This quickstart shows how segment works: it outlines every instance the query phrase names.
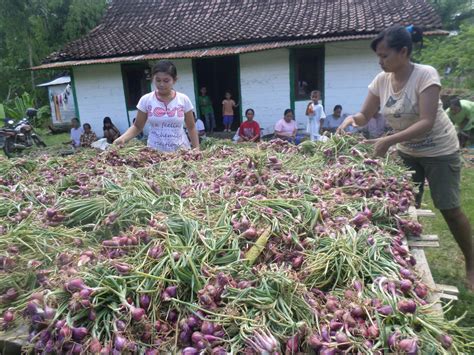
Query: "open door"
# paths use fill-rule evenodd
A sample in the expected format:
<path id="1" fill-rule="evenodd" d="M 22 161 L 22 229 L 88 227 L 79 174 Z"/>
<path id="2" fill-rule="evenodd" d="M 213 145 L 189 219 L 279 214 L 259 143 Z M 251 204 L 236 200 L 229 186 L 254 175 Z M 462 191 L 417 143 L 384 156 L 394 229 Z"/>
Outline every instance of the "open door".
<path id="1" fill-rule="evenodd" d="M 236 130 L 240 125 L 240 121 L 242 116 L 241 111 L 241 107 L 239 75 L 239 60 L 238 56 L 221 57 L 200 59 L 194 59 L 194 73 L 196 77 L 196 96 L 200 96 L 200 88 L 204 86 L 207 88 L 207 94 L 212 101 L 213 105 L 216 122 L 216 131 L 223 131 L 222 103 L 226 91 L 230 91 L 233 99 L 239 106 L 234 109 L 234 118 L 232 126 L 232 130 Z M 197 115 L 202 119 L 199 109 L 197 107 Z"/>

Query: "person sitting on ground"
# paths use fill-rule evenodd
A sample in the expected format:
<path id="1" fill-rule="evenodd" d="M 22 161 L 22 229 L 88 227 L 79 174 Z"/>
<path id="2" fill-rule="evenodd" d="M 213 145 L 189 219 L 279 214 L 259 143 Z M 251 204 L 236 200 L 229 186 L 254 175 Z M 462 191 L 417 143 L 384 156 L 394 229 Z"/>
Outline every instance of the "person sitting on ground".
<path id="1" fill-rule="evenodd" d="M 451 120 L 456 126 L 458 133 L 458 137 L 460 145 L 463 149 L 466 145 L 474 131 L 474 102 L 466 100 L 460 100 L 459 98 L 455 98 L 450 101 L 450 106 L 446 111 L 448 115 Z"/>
<path id="2" fill-rule="evenodd" d="M 258 123 L 254 121 L 254 117 L 255 113 L 253 109 L 250 108 L 245 111 L 245 115 L 247 120 L 240 125 L 239 130 L 239 136 L 238 143 L 247 142 L 256 142 L 260 140 L 260 127 Z"/>
<path id="3" fill-rule="evenodd" d="M 367 124 L 361 127 L 357 127 L 357 131 L 362 133 L 366 139 L 374 139 L 382 137 L 386 133 L 390 130 L 389 126 L 388 126 L 384 117 L 380 112 L 377 112 L 368 122 Z"/>
<path id="4" fill-rule="evenodd" d="M 81 147 L 90 148 L 92 143 L 96 141 L 97 141 L 97 137 L 95 133 L 95 132 L 92 131 L 91 126 L 88 122 L 83 125 L 83 133 L 80 137 L 80 143 Z"/>
<path id="5" fill-rule="evenodd" d="M 109 117 L 105 117 L 103 121 L 103 125 L 104 137 L 105 138 L 107 139 L 107 143 L 112 144 L 119 136 L 120 138 L 120 132 L 112 122 L 111 118 Z"/>
<path id="6" fill-rule="evenodd" d="M 71 121 L 71 125 L 70 136 L 71 140 L 62 144 L 68 145 L 72 145 L 73 148 L 79 148 L 81 145 L 81 135 L 83 134 L 83 130 L 81 126 L 80 125 L 78 118 L 72 118 Z"/>
<path id="7" fill-rule="evenodd" d="M 204 123 L 201 119 L 197 118 L 195 113 L 196 112 L 192 111 L 195 123 L 195 127 L 198 133 L 199 142 L 201 143 L 202 139 L 205 138 L 206 138 L 206 132 Z M 188 136 L 189 139 L 189 133 L 187 128 L 185 128 L 186 133 Z"/>
<path id="8" fill-rule="evenodd" d="M 338 105 L 335 106 L 333 110 L 333 114 L 328 115 L 324 120 L 322 128 L 323 132 L 336 133 L 337 129 L 347 116 L 346 114 L 342 114 L 342 106 L 338 104 Z"/>
<path id="9" fill-rule="evenodd" d="M 193 110 L 193 114 L 195 121 L 196 129 L 198 132 L 198 137 L 201 139 L 206 137 L 206 133 L 205 126 L 204 122 L 200 119 L 196 117 L 196 116 Z"/>
<path id="10" fill-rule="evenodd" d="M 287 141 L 294 142 L 296 137 L 297 129 L 297 125 L 294 119 L 294 113 L 292 109 L 286 109 L 284 112 L 284 117 L 277 122 L 275 126 L 275 138 L 279 138 Z"/>

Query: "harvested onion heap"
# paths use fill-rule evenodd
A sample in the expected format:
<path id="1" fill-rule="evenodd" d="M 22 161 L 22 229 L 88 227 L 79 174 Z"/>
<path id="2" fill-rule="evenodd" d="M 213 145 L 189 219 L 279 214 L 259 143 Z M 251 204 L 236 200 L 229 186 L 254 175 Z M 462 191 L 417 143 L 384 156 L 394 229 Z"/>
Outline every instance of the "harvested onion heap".
<path id="1" fill-rule="evenodd" d="M 233 145 L 212 141 L 201 152 L 189 151 L 163 155 L 138 145 L 98 154 L 89 150 L 66 158 L 49 157 L 0 161 L 3 176 L 0 180 L 0 297 L 1 327 L 5 337 L 18 326 L 25 328 L 25 349 L 41 353 L 99 353 L 103 354 L 180 352 L 184 354 L 266 353 L 270 354 L 313 353 L 429 353 L 473 352 L 473 341 L 456 320 L 446 321 L 429 306 L 429 291 L 412 268 L 415 262 L 404 242 L 405 235 L 421 233 L 420 225 L 405 216 L 414 197 L 407 173 L 393 159 L 373 160 L 367 147 L 350 137 L 334 137 L 324 144 L 307 142 L 297 147 L 282 141 L 274 141 L 257 145 Z"/>

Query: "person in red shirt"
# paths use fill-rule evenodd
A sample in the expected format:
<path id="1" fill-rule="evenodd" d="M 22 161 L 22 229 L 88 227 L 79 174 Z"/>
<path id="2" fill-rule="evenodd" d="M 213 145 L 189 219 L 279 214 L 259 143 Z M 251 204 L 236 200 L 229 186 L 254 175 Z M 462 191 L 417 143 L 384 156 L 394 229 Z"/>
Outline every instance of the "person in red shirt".
<path id="1" fill-rule="evenodd" d="M 255 113 L 253 109 L 250 108 L 245 111 L 245 115 L 247 120 L 240 125 L 239 132 L 239 137 L 238 142 L 256 142 L 260 140 L 260 127 L 258 123 L 254 121 L 254 117 Z"/>

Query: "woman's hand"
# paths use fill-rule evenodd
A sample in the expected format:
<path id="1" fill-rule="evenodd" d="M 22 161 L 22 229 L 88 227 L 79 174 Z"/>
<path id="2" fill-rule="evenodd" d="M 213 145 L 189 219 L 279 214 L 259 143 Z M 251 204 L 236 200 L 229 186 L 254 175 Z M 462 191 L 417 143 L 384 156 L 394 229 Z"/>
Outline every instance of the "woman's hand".
<path id="1" fill-rule="evenodd" d="M 392 144 L 387 136 L 382 138 L 365 140 L 364 143 L 373 144 L 374 146 L 374 150 L 375 156 L 381 157 L 385 156 L 388 150 Z"/>
<path id="2" fill-rule="evenodd" d="M 126 142 L 124 138 L 122 137 L 124 136 L 121 136 L 119 137 L 113 141 L 113 145 L 115 145 L 119 147 L 123 147 L 124 146 Z"/>
<path id="3" fill-rule="evenodd" d="M 351 125 L 355 127 L 357 127 L 353 115 L 348 115 L 341 124 L 336 130 L 336 133 L 339 134 L 344 134 L 347 127 Z"/>

